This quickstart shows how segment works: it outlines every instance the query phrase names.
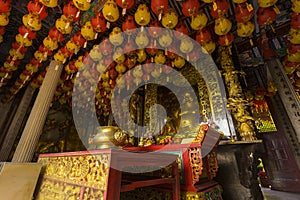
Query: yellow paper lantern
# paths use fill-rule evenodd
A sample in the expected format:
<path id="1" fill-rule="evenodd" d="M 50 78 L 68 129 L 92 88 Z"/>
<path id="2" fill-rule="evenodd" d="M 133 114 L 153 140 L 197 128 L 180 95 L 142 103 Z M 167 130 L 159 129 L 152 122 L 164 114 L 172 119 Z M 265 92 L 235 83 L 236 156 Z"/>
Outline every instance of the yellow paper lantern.
<path id="1" fill-rule="evenodd" d="M 141 26 L 145 26 L 150 23 L 151 17 L 150 12 L 146 4 L 140 4 L 137 9 L 134 16 L 135 18 L 136 23 L 140 25 Z"/>
<path id="2" fill-rule="evenodd" d="M 288 54 L 287 60 L 290 62 L 300 62 L 300 52 L 292 54 Z"/>
<path id="3" fill-rule="evenodd" d="M 300 13 L 300 1 L 292 0 L 293 4 L 292 2 L 292 11 L 298 14 Z"/>
<path id="4" fill-rule="evenodd" d="M 199 30 L 205 27 L 208 21 L 208 19 L 206 15 L 202 12 L 198 12 L 196 15 L 192 16 L 191 22 L 190 24 L 192 29 L 197 30 Z"/>
<path id="5" fill-rule="evenodd" d="M 255 27 L 253 23 L 250 21 L 245 22 L 237 23 L 237 35 L 240 37 L 249 37 L 253 32 Z"/>
<path id="6" fill-rule="evenodd" d="M 147 57 L 147 55 L 144 49 L 138 49 L 136 53 L 137 57 L 137 61 L 141 63 L 145 61 Z"/>
<path id="7" fill-rule="evenodd" d="M 89 41 L 90 40 L 94 40 L 96 35 L 96 31 L 94 30 L 90 21 L 87 21 L 83 27 L 81 29 L 81 33 L 84 38 Z"/>
<path id="8" fill-rule="evenodd" d="M 15 38 L 17 42 L 20 46 L 24 46 L 27 47 L 32 45 L 32 40 L 28 39 L 29 38 L 24 38 L 21 34 L 17 34 Z"/>
<path id="9" fill-rule="evenodd" d="M 146 33 L 145 32 L 144 30 L 143 32 L 139 32 L 136 37 L 135 40 L 136 43 L 139 48 L 143 48 L 147 47 L 149 43 L 149 39 Z"/>
<path id="10" fill-rule="evenodd" d="M 232 26 L 232 22 L 226 18 L 224 17 L 220 17 L 215 20 L 215 25 L 214 29 L 216 34 L 219 35 L 225 35 L 231 30 Z"/>
<path id="11" fill-rule="evenodd" d="M 30 72 L 34 73 L 38 71 L 38 65 L 34 65 L 30 63 L 28 63 L 27 65 L 26 63 L 25 69 Z"/>
<path id="12" fill-rule="evenodd" d="M 168 47 L 169 46 L 170 46 L 173 41 L 173 39 L 171 34 L 168 30 L 164 30 L 160 36 L 158 40 L 159 44 L 164 48 Z"/>
<path id="13" fill-rule="evenodd" d="M 121 47 L 117 47 L 115 51 L 114 50 L 113 58 L 116 63 L 121 64 L 119 63 L 124 63 L 125 59 L 126 59 L 124 53 L 123 54 L 123 49 Z"/>
<path id="14" fill-rule="evenodd" d="M 26 27 L 27 28 L 33 31 L 38 31 L 40 30 L 42 26 L 41 19 L 36 15 L 29 13 L 27 14 L 26 14 L 22 17 L 22 21 L 23 23 Z"/>
<path id="15" fill-rule="evenodd" d="M 85 11 L 89 9 L 91 5 L 91 0 L 73 0 L 74 5 L 80 10 Z"/>
<path id="16" fill-rule="evenodd" d="M 68 20 L 66 16 L 62 15 L 61 16 L 60 18 L 56 20 L 55 25 L 58 30 L 63 34 L 70 34 L 72 30 L 72 23 L 69 21 Z"/>
<path id="17" fill-rule="evenodd" d="M 289 32 L 290 36 L 290 37 L 289 41 L 293 44 L 300 44 L 300 30 L 298 30 L 291 28 Z"/>
<path id="18" fill-rule="evenodd" d="M 40 2 L 44 5 L 48 7 L 54 8 L 55 7 L 58 5 L 58 0 L 39 0 L 39 2 Z"/>
<path id="19" fill-rule="evenodd" d="M 202 52 L 210 54 L 215 50 L 216 46 L 216 45 L 214 41 L 210 40 L 209 42 L 202 44 L 202 47 L 205 51 Z"/>
<path id="20" fill-rule="evenodd" d="M 95 61 L 100 61 L 102 59 L 102 55 L 100 51 L 99 50 L 99 45 L 94 45 L 89 54 L 90 57 Z"/>
<path id="21" fill-rule="evenodd" d="M 24 58 L 24 54 L 19 51 L 17 51 L 17 50 L 12 48 L 12 50 L 11 48 L 9 52 L 10 56 L 14 57 L 19 60 L 23 59 Z"/>
<path id="22" fill-rule="evenodd" d="M 50 36 L 47 36 L 43 41 L 43 43 L 45 47 L 46 48 L 52 50 L 54 50 L 58 48 L 58 44 L 57 40 L 52 39 Z"/>
<path id="23" fill-rule="evenodd" d="M 117 4 L 114 0 L 108 0 L 105 4 L 102 10 L 102 13 L 105 19 L 110 22 L 114 22 L 118 20 L 120 15 L 119 10 Z"/>
<path id="24" fill-rule="evenodd" d="M 7 69 L 9 71 L 14 71 L 18 69 L 18 66 L 13 64 L 8 63 L 10 62 L 5 61 L 3 65 L 5 69 Z"/>
<path id="25" fill-rule="evenodd" d="M 77 53 L 79 51 L 80 47 L 79 43 L 78 45 L 76 44 L 71 40 L 70 40 L 66 43 L 66 47 L 70 52 L 75 53 Z"/>
<path id="26" fill-rule="evenodd" d="M 39 51 L 36 51 L 34 54 L 35 59 L 39 61 L 46 61 L 47 60 L 47 56 L 45 56 L 45 54 Z"/>
<path id="27" fill-rule="evenodd" d="M 54 60 L 57 62 L 62 64 L 66 62 L 67 57 L 65 57 L 65 55 L 61 52 L 63 51 L 59 50 L 54 54 Z"/>
<path id="28" fill-rule="evenodd" d="M 159 50 L 156 55 L 155 54 L 154 60 L 156 64 L 164 64 L 166 61 L 166 57 L 163 52 L 164 51 Z"/>
<path id="29" fill-rule="evenodd" d="M 181 68 L 185 65 L 185 59 L 180 56 L 176 56 L 174 60 L 172 62 L 172 66 L 173 66 L 180 69 Z"/>
<path id="30" fill-rule="evenodd" d="M 276 4 L 277 0 L 258 0 L 258 4 L 260 8 L 261 7 L 265 8 L 270 7 Z"/>
<path id="31" fill-rule="evenodd" d="M 246 2 L 248 0 L 232 0 L 234 3 L 239 4 Z"/>
<path id="32" fill-rule="evenodd" d="M 9 14 L 10 13 L 0 13 L 0 26 L 4 26 L 8 25 L 9 21 L 9 16 L 8 18 Z"/>
<path id="33" fill-rule="evenodd" d="M 178 16 L 174 9 L 168 9 L 164 14 L 162 18 L 162 25 L 166 28 L 172 29 L 175 28 L 178 22 Z"/>
<path id="34" fill-rule="evenodd" d="M 114 46 L 118 46 L 122 44 L 124 40 L 124 39 L 121 28 L 117 27 L 114 27 L 112 31 L 109 35 L 109 40 Z"/>
<path id="35" fill-rule="evenodd" d="M 192 41 L 189 37 L 185 37 L 185 38 L 181 40 L 180 47 L 180 51 L 187 54 L 191 52 L 192 51 L 194 46 Z"/>
<path id="36" fill-rule="evenodd" d="M 120 74 L 124 73 L 125 71 L 126 73 L 127 67 L 123 64 L 125 63 L 118 63 L 116 66 L 116 71 Z"/>

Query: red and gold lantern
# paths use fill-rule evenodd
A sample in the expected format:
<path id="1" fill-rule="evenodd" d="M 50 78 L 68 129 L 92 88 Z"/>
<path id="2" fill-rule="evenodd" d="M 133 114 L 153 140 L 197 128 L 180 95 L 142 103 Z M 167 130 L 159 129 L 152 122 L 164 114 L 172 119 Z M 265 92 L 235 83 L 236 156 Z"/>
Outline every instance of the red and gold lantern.
<path id="1" fill-rule="evenodd" d="M 41 19 L 42 19 L 46 18 L 48 14 L 47 11 L 47 7 L 46 7 L 42 4 L 39 2 L 35 0 L 31 0 L 33 1 L 29 1 L 27 5 L 27 10 L 28 8 L 29 13 L 31 13 L 37 16 Z"/>
<path id="2" fill-rule="evenodd" d="M 122 23 L 122 31 L 126 33 L 127 35 L 131 35 L 135 33 L 135 28 L 136 30 L 137 26 L 135 22 L 134 17 L 132 15 L 128 15 L 126 19 L 125 18 L 125 22 Z"/>
<path id="3" fill-rule="evenodd" d="M 76 7 L 72 1 L 71 1 L 63 7 L 63 13 L 69 21 L 74 22 L 78 21 L 80 16 L 80 12 L 77 7 Z"/>
<path id="4" fill-rule="evenodd" d="M 198 0 L 187 0 L 182 3 L 182 12 L 185 16 L 190 17 L 194 15 L 198 12 L 200 8 L 200 4 Z"/>
<path id="5" fill-rule="evenodd" d="M 125 15 L 126 14 L 126 10 L 131 9 L 134 5 L 135 1 L 133 0 L 116 0 L 116 2 L 118 5 L 119 6 L 122 8 L 123 8 L 122 13 L 122 15 Z"/>
<path id="6" fill-rule="evenodd" d="M 236 5 L 235 12 L 235 18 L 237 22 L 244 22 L 248 21 L 253 17 L 255 13 L 253 12 L 255 12 L 251 4 L 249 4 L 246 2 L 239 4 Z"/>
<path id="7" fill-rule="evenodd" d="M 227 1 L 225 0 L 215 0 L 217 1 L 213 1 L 215 2 L 211 4 L 210 10 L 211 16 L 215 18 L 215 19 L 218 18 L 223 17 L 227 14 L 229 7 L 229 5 Z"/>
<path id="8" fill-rule="evenodd" d="M 98 12 L 92 17 L 91 22 L 91 23 L 93 27 L 96 32 L 105 32 L 106 30 L 106 21 L 101 12 Z"/>
<path id="9" fill-rule="evenodd" d="M 230 33 L 225 34 L 227 35 L 219 36 L 219 45 L 223 46 L 227 46 L 231 45 L 234 40 L 234 36 L 232 32 L 228 32 Z"/>
<path id="10" fill-rule="evenodd" d="M 11 0 L 0 0 L 0 13 L 9 13 L 11 10 Z"/>
<path id="11" fill-rule="evenodd" d="M 269 25 L 270 25 L 275 21 L 276 17 L 276 13 L 273 9 L 269 7 L 267 8 L 262 8 L 260 7 L 257 11 L 257 23 L 262 26 Z"/>
<path id="12" fill-rule="evenodd" d="M 151 9 L 158 17 L 159 22 L 161 19 L 162 14 L 168 9 L 168 0 L 152 0 L 151 3 Z"/>

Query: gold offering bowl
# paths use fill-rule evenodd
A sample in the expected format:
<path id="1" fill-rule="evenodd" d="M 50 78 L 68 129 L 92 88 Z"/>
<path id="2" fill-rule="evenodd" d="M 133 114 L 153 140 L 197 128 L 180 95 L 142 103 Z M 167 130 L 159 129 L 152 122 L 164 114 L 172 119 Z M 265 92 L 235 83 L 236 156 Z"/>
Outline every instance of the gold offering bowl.
<path id="1" fill-rule="evenodd" d="M 115 146 L 120 147 L 120 146 L 124 146 L 128 140 L 128 135 L 118 127 L 114 126 L 100 126 L 98 127 L 97 128 L 97 133 L 92 140 L 92 144 L 98 149 L 110 148 Z"/>

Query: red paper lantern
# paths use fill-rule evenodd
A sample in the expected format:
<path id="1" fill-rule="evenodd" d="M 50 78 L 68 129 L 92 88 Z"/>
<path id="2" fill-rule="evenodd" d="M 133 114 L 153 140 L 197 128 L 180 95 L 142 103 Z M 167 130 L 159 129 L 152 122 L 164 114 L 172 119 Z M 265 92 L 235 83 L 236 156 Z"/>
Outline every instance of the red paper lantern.
<path id="1" fill-rule="evenodd" d="M 225 35 L 219 36 L 219 44 L 222 46 L 227 46 L 231 45 L 234 39 L 234 36 L 232 32 L 230 32 Z"/>
<path id="2" fill-rule="evenodd" d="M 136 30 L 137 26 L 135 22 L 134 17 L 132 15 L 128 15 L 125 21 L 125 22 L 122 23 L 122 31 L 129 35 L 131 35 L 135 33 L 135 28 Z"/>
<path id="3" fill-rule="evenodd" d="M 159 21 L 155 20 L 154 20 L 150 22 L 148 30 L 149 35 L 153 38 L 156 38 L 160 36 L 162 32 L 162 29 L 160 24 Z"/>
<path id="4" fill-rule="evenodd" d="M 0 26 L 0 35 L 3 35 L 5 32 L 5 27 L 4 26 Z"/>
<path id="5" fill-rule="evenodd" d="M 67 56 L 65 57 L 71 57 L 73 54 L 73 52 L 69 51 L 66 46 L 65 46 L 61 48 L 61 52 L 65 55 Z"/>
<path id="6" fill-rule="evenodd" d="M 30 63 L 30 64 L 35 65 L 39 65 L 40 68 L 42 66 L 42 62 L 41 64 L 37 59 L 34 58 L 31 58 Z"/>
<path id="7" fill-rule="evenodd" d="M 298 30 L 300 29 L 300 14 L 299 14 L 292 12 L 291 15 L 291 21 L 290 25 L 291 23 L 291 28 Z"/>
<path id="8" fill-rule="evenodd" d="M 79 20 L 80 18 L 80 12 L 78 8 L 76 7 L 72 1 L 71 1 L 63 7 L 63 13 L 67 19 L 73 22 L 75 22 Z"/>
<path id="9" fill-rule="evenodd" d="M 131 9 L 134 5 L 135 1 L 133 0 L 116 0 L 117 5 L 121 7 L 122 8 L 123 8 L 122 14 L 124 15 L 126 14 L 126 10 Z"/>
<path id="10" fill-rule="evenodd" d="M 135 42 L 132 40 L 127 40 L 129 41 L 125 43 L 124 48 L 124 53 L 129 54 L 135 53 L 136 47 Z"/>
<path id="11" fill-rule="evenodd" d="M 23 55 L 26 51 L 27 53 L 28 48 L 21 46 L 16 42 L 13 42 L 12 47 L 14 49 L 19 49 L 19 50 Z"/>
<path id="12" fill-rule="evenodd" d="M 202 29 L 197 31 L 196 34 L 195 40 L 200 44 L 206 43 L 207 42 L 211 40 L 211 36 L 212 37 L 210 32 L 208 28 L 204 28 Z"/>
<path id="13" fill-rule="evenodd" d="M 300 44 L 293 44 L 289 42 L 288 45 L 288 51 L 290 54 L 294 54 L 300 52 Z"/>
<path id="14" fill-rule="evenodd" d="M 99 48 L 100 52 L 104 55 L 110 54 L 112 52 L 112 48 L 113 48 L 111 43 L 110 43 L 109 39 L 106 39 L 104 40 L 100 43 Z"/>
<path id="15" fill-rule="evenodd" d="M 0 13 L 6 13 L 10 12 L 11 8 L 11 0 L 0 0 Z"/>
<path id="16" fill-rule="evenodd" d="M 118 73 L 113 66 L 109 71 L 109 75 L 111 79 L 115 79 L 117 77 Z"/>
<path id="17" fill-rule="evenodd" d="M 157 15 L 158 15 L 159 20 L 160 20 L 162 15 L 168 8 L 168 0 L 152 0 L 151 3 L 151 10 Z"/>
<path id="18" fill-rule="evenodd" d="M 32 40 L 36 38 L 36 32 L 34 31 L 29 30 L 31 29 L 25 28 L 27 27 L 23 25 L 19 27 L 18 30 L 20 34 L 24 37 L 30 39 L 28 40 Z"/>
<path id="19" fill-rule="evenodd" d="M 64 40 L 64 35 L 55 27 L 53 27 L 53 28 L 49 30 L 49 34 L 50 38 L 56 41 L 61 42 Z"/>
<path id="20" fill-rule="evenodd" d="M 238 4 L 237 5 L 235 9 L 235 18 L 237 22 L 246 22 L 250 20 L 254 15 L 254 11 L 255 12 L 253 8 L 251 7 L 253 6 L 249 7 L 249 5 L 252 5 L 245 2 L 244 3 Z"/>
<path id="21" fill-rule="evenodd" d="M 194 15 L 198 12 L 200 8 L 200 4 L 198 0 L 187 0 L 182 3 L 182 12 L 185 16 L 190 17 Z"/>
<path id="22" fill-rule="evenodd" d="M 177 48 L 176 43 L 173 43 L 167 48 L 173 51 L 167 51 L 167 52 L 166 54 L 168 58 L 173 59 L 178 55 L 178 51 Z"/>
<path id="23" fill-rule="evenodd" d="M 156 54 L 158 51 L 157 45 L 155 45 L 155 40 L 153 39 L 151 39 L 149 44 L 147 48 L 146 49 L 147 53 L 152 56 L 156 55 Z"/>
<path id="24" fill-rule="evenodd" d="M 193 48 L 192 52 L 188 54 L 190 62 L 195 62 L 200 58 L 200 54 L 198 49 L 197 48 Z"/>
<path id="25" fill-rule="evenodd" d="M 82 35 L 80 31 L 78 32 L 74 35 L 73 34 L 72 40 L 74 43 L 80 45 L 82 47 L 83 47 L 86 41 L 84 37 Z"/>
<path id="26" fill-rule="evenodd" d="M 276 13 L 273 8 L 267 7 L 269 8 L 264 8 L 260 7 L 257 11 L 257 23 L 262 26 L 269 25 L 270 25 L 275 21 L 276 17 Z"/>
<path id="27" fill-rule="evenodd" d="M 210 10 L 210 14 L 211 12 L 212 17 L 217 18 L 224 16 L 225 16 L 228 11 L 229 7 L 228 2 L 225 0 L 218 0 L 214 1 L 211 5 Z"/>
<path id="28" fill-rule="evenodd" d="M 91 23 L 93 27 L 96 32 L 105 32 L 106 30 L 106 21 L 102 13 L 103 12 L 98 12 L 92 17 L 91 22 Z"/>
<path id="29" fill-rule="evenodd" d="M 38 15 L 40 19 L 43 19 L 47 17 L 48 15 L 47 11 L 47 7 L 46 7 L 42 4 L 39 2 L 35 0 L 31 0 L 33 1 L 29 1 L 27 5 L 27 10 L 28 8 L 29 13 L 31 13 L 35 15 Z"/>
<path id="30" fill-rule="evenodd" d="M 111 55 L 107 55 L 103 60 L 103 65 L 107 67 L 115 67 L 115 61 L 114 63 L 113 59 Z"/>
<path id="31" fill-rule="evenodd" d="M 20 64 L 20 60 L 16 60 L 11 56 L 9 55 L 6 59 L 7 62 L 15 65 L 18 66 Z M 11 63 L 11 62 L 12 62 L 13 63 Z"/>
<path id="32" fill-rule="evenodd" d="M 184 35 L 188 35 L 189 31 L 187 27 L 184 22 L 185 21 L 180 21 L 177 25 L 175 29 L 177 32 L 174 33 L 174 36 L 177 38 L 179 38 L 183 36 Z"/>
<path id="33" fill-rule="evenodd" d="M 48 49 L 42 44 L 41 44 L 38 49 L 39 51 L 47 55 L 47 56 L 51 56 L 52 55 L 52 51 Z"/>

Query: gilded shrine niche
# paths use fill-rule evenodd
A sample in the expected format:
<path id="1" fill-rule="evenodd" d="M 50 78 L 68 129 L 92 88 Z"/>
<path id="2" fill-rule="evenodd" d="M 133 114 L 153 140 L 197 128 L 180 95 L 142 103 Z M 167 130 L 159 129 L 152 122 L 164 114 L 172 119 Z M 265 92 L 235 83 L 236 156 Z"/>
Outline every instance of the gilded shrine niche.
<path id="1" fill-rule="evenodd" d="M 130 116 L 134 122 L 141 126 L 146 126 L 150 127 L 143 132 L 140 130 L 130 130 L 130 126 L 126 126 L 134 136 L 138 138 L 139 142 L 138 146 L 147 146 L 153 144 L 165 144 L 178 139 L 179 140 L 174 142 L 180 142 L 182 138 L 194 138 L 199 129 L 199 124 L 204 123 L 209 124 L 222 133 L 226 132 L 226 128 L 221 127 L 215 122 L 219 120 L 224 120 L 224 115 L 218 115 L 218 112 L 222 112 L 226 109 L 222 109 L 222 102 L 216 101 L 221 98 L 222 92 L 212 91 L 211 88 L 217 88 L 217 73 L 215 76 L 207 77 L 214 81 L 208 82 L 211 84 L 210 89 L 200 74 L 194 70 L 192 66 L 187 66 L 180 72 L 188 82 L 179 82 L 180 79 L 174 80 L 166 80 L 174 85 L 171 88 L 157 84 L 148 84 L 136 90 L 131 96 L 129 106 Z M 196 103 L 197 107 L 192 107 L 192 102 Z M 142 101 L 142 103 L 138 105 L 137 101 Z M 195 97 L 189 92 L 194 93 Z M 161 111 L 165 109 L 165 113 Z M 227 120 L 226 115 L 225 116 L 225 120 Z M 159 105 L 158 107 L 153 105 Z"/>

